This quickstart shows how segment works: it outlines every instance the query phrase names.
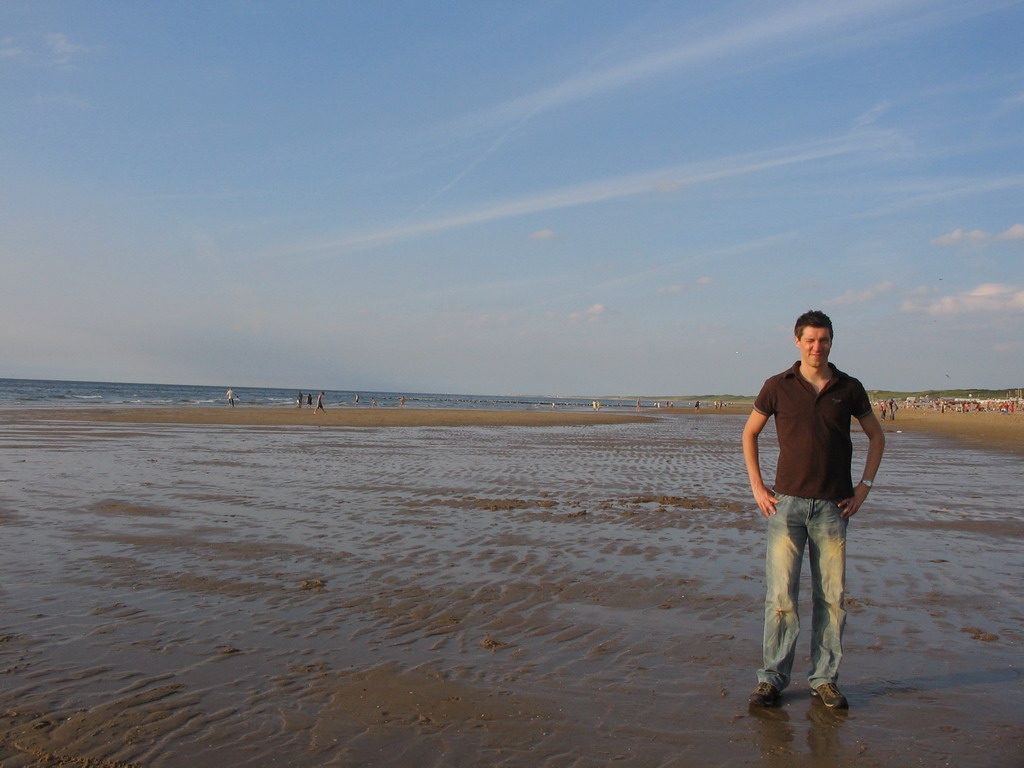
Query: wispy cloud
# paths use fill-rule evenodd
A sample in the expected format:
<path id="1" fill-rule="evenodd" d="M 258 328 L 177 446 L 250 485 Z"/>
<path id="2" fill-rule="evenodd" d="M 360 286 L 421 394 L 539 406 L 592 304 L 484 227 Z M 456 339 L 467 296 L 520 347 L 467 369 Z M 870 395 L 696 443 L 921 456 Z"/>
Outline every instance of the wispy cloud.
<path id="1" fill-rule="evenodd" d="M 97 50 L 96 48 L 72 42 L 65 33 L 55 32 L 43 36 L 41 41 L 37 36 L 27 41 L 20 41 L 13 37 L 0 38 L 0 59 L 17 59 L 33 66 L 67 65 L 74 57 Z"/>
<path id="2" fill-rule="evenodd" d="M 922 178 L 890 188 L 894 201 L 854 214 L 859 218 L 870 218 L 880 216 L 888 216 L 904 211 L 919 209 L 941 202 L 993 194 L 1024 187 L 1024 175 L 1013 175 L 962 179 L 958 178 L 944 179 L 940 177 Z"/>
<path id="3" fill-rule="evenodd" d="M 525 118 L 668 74 L 699 73 L 707 77 L 706 67 L 713 65 L 720 77 L 766 64 L 766 60 L 783 60 L 835 51 L 840 46 L 875 45 L 880 35 L 913 35 L 938 25 L 951 24 L 990 9 L 994 3 L 930 2 L 923 0 L 837 0 L 829 3 L 803 2 L 750 6 L 746 11 L 768 9 L 759 13 L 739 13 L 733 7 L 713 31 L 707 32 L 708 25 L 689 22 L 676 36 L 678 44 L 626 59 L 597 70 L 584 72 L 458 120 L 463 130 L 482 131 L 520 122 Z M 689 28 L 698 28 L 700 36 L 695 37 Z"/>
<path id="4" fill-rule="evenodd" d="M 531 233 L 530 238 L 537 240 L 545 240 L 556 239 L 558 236 L 552 229 L 544 229 Z"/>
<path id="5" fill-rule="evenodd" d="M 16 44 L 14 38 L 8 37 L 6 38 L 0 39 L 0 58 L 14 58 L 22 54 L 22 49 Z"/>
<path id="6" fill-rule="evenodd" d="M 977 244 L 985 242 L 991 237 L 988 234 L 980 230 L 966 231 L 962 228 L 958 228 L 952 232 L 933 239 L 930 241 L 932 245 L 947 246 L 965 244 Z"/>
<path id="7" fill-rule="evenodd" d="M 853 130 L 855 131 L 864 130 L 874 126 L 891 106 L 888 101 L 883 101 L 873 107 L 866 112 L 857 117 L 854 121 Z"/>
<path id="8" fill-rule="evenodd" d="M 995 241 L 1003 241 L 1024 239 L 1024 224 L 1017 223 L 1001 234 L 993 235 L 981 230 L 975 230 L 967 231 L 960 228 L 931 240 L 930 244 L 938 246 L 977 245 L 983 245 Z"/>
<path id="9" fill-rule="evenodd" d="M 70 94 L 64 94 L 62 95 L 38 95 L 32 99 L 32 103 L 45 106 L 59 106 L 83 108 L 90 106 L 85 100 L 78 96 Z"/>
<path id="10" fill-rule="evenodd" d="M 847 305 L 867 303 L 892 290 L 894 284 L 887 281 L 872 286 L 867 289 L 860 291 L 849 290 L 841 296 L 822 302 L 826 305 Z"/>
<path id="11" fill-rule="evenodd" d="M 902 306 L 903 312 L 916 313 L 922 312 L 933 315 L 956 315 L 984 313 L 990 315 L 1024 314 L 1024 286 L 993 283 L 985 283 L 970 291 L 960 294 L 934 298 L 918 296 L 907 299 Z"/>
<path id="12" fill-rule="evenodd" d="M 296 245 L 287 251 L 289 255 L 320 253 L 325 258 L 343 255 L 421 236 L 492 221 L 649 194 L 665 194 L 665 179 L 672 179 L 673 188 L 693 187 L 722 180 L 884 148 L 892 142 L 888 135 L 862 132 L 857 135 L 824 140 L 762 152 L 723 158 L 716 161 L 653 171 L 600 180 L 565 188 L 540 192 L 534 195 L 503 201 L 457 213 L 343 238 Z"/>
<path id="13" fill-rule="evenodd" d="M 656 293 L 661 294 L 675 294 L 684 292 L 686 290 L 686 286 L 682 284 L 673 284 L 675 285 L 663 286 L 656 289 Z M 698 278 L 695 282 L 698 285 L 707 285 L 713 283 L 713 278 L 708 276 Z"/>
<path id="14" fill-rule="evenodd" d="M 1024 239 L 1024 224 L 1018 223 L 1015 224 L 1006 231 L 996 237 L 997 240 L 1015 240 Z"/>
<path id="15" fill-rule="evenodd" d="M 837 0 L 827 3 L 804 0 L 769 5 L 730 6 L 718 17 L 704 16 L 696 24 L 691 16 L 674 36 L 675 44 L 665 47 L 650 41 L 635 41 L 635 48 L 646 51 L 599 68 L 586 67 L 578 73 L 492 107 L 467 114 L 438 126 L 435 137 L 447 142 L 455 137 L 460 141 L 481 134 L 498 134 L 457 173 L 411 213 L 420 214 L 500 149 L 523 126 L 544 113 L 650 81 L 658 77 L 671 76 L 675 87 L 685 87 L 688 79 L 705 85 L 710 77 L 723 78 L 803 57 L 833 55 L 842 48 L 877 45 L 882 37 L 914 36 L 937 26 L 951 25 L 1004 4 L 1007 0 L 975 0 L 969 4 L 955 0 Z M 874 124 L 891 106 L 885 100 L 858 117 L 851 132 L 874 131 Z M 679 189 L 674 179 L 660 179 L 655 183 L 663 192 Z"/>
<path id="16" fill-rule="evenodd" d="M 91 51 L 88 46 L 72 43 L 65 33 L 51 33 L 46 36 L 46 41 L 52 55 L 56 63 L 67 63 L 73 56 Z"/>
<path id="17" fill-rule="evenodd" d="M 1006 110 L 1013 109 L 1024 106 L 1024 90 L 1011 96 L 1004 98 L 1000 103 L 1000 107 Z"/>
<path id="18" fill-rule="evenodd" d="M 604 316 L 606 312 L 606 307 L 602 304 L 598 303 L 593 305 L 585 311 L 573 313 L 569 317 L 570 322 L 577 323 L 581 322 L 596 323 L 600 321 Z"/>
<path id="19" fill-rule="evenodd" d="M 673 38 L 678 42 L 668 48 L 637 41 L 637 47 L 648 51 L 599 68 L 590 68 L 546 86 L 483 110 L 478 110 L 440 125 L 435 135 L 444 141 L 497 132 L 497 136 L 448 182 L 413 212 L 420 212 L 461 181 L 494 153 L 525 125 L 541 114 L 652 80 L 657 77 L 672 76 L 676 87 L 685 86 L 687 78 L 706 84 L 709 77 L 724 78 L 802 56 L 834 54 L 837 49 L 854 45 L 876 45 L 880 36 L 917 34 L 935 25 L 952 24 L 961 18 L 985 12 L 980 6 L 1001 0 L 984 0 L 971 4 L 942 0 L 939 4 L 949 6 L 940 14 L 928 0 L 836 0 L 826 3 L 807 1 L 741 8 L 729 7 L 717 20 L 705 18 L 694 24 L 691 17 Z M 853 130 L 868 129 L 890 106 L 884 101 L 860 117 Z M 676 187 L 673 179 L 660 179 L 658 187 L 668 192 Z"/>

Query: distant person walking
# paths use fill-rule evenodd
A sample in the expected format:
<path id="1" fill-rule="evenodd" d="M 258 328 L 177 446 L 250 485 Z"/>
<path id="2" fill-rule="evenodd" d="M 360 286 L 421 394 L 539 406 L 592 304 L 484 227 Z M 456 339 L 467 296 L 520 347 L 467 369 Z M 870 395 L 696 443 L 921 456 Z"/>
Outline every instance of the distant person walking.
<path id="1" fill-rule="evenodd" d="M 317 397 L 316 404 L 315 413 L 319 411 L 325 411 L 323 403 L 324 392 L 322 390 Z"/>
<path id="2" fill-rule="evenodd" d="M 301 408 L 303 403 L 303 393 L 300 391 L 297 396 L 296 405 L 297 408 Z"/>
<path id="3" fill-rule="evenodd" d="M 235 394 L 233 390 L 229 388 L 226 393 L 226 397 L 228 404 L 233 408 L 235 404 Z"/>
<path id="4" fill-rule="evenodd" d="M 801 314 L 795 325 L 795 343 L 802 357 L 790 369 L 765 380 L 742 434 L 743 453 L 753 494 L 762 515 L 767 519 L 766 586 L 763 639 L 763 663 L 757 674 L 758 683 L 749 700 L 750 706 L 773 706 L 790 682 L 800 625 L 798 603 L 803 550 L 809 549 L 812 585 L 811 668 L 809 679 L 812 694 L 830 709 L 846 709 L 849 703 L 836 685 L 843 652 L 842 640 L 845 623 L 846 534 L 849 521 L 869 495 L 884 452 L 885 436 L 862 384 L 828 362 L 834 335 L 829 317 L 818 310 Z M 774 485 L 769 489 L 762 479 L 758 447 L 759 435 L 770 418 L 774 416 L 779 449 Z M 869 441 L 861 481 L 854 487 L 851 481 L 852 443 L 850 436 L 851 417 L 858 420 Z"/>
<path id="5" fill-rule="evenodd" d="M 307 408 L 309 408 L 313 406 L 313 397 L 312 393 L 308 393 L 306 397 L 306 402 Z"/>

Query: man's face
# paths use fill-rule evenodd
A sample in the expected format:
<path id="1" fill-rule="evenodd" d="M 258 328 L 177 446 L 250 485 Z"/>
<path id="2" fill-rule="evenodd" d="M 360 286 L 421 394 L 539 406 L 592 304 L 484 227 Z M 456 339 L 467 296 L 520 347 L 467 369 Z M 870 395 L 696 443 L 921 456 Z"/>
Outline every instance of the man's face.
<path id="1" fill-rule="evenodd" d="M 808 326 L 803 329 L 800 337 L 796 338 L 796 346 L 801 350 L 801 361 L 802 365 L 815 369 L 823 368 L 827 365 L 832 343 L 830 329 Z"/>

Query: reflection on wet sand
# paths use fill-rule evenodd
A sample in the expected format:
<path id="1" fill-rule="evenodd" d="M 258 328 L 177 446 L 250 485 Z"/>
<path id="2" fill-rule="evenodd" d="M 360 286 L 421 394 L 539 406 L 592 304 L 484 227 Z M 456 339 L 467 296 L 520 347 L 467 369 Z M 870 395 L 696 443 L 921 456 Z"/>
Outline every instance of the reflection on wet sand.
<path id="1" fill-rule="evenodd" d="M 743 416 L 681 416 L 642 423 L 536 427 L 480 426 L 315 429 L 248 426 L 19 422 L 0 424 L 0 519 L 6 536 L 0 595 L 5 627 L 0 634 L 0 763 L 6 768 L 35 765 L 266 766 L 283 764 L 415 766 L 898 765 L 955 763 L 961 768 L 1013 765 L 1022 748 L 1019 648 L 1024 632 L 1019 511 L 1024 494 L 1017 455 L 974 450 L 928 433 L 892 435 L 881 489 L 858 517 L 850 555 L 849 631 L 841 685 L 852 703 L 847 717 L 813 702 L 799 676 L 777 709 L 751 713 L 745 705 L 759 657 L 763 587 L 763 529 L 748 494 L 738 445 Z"/>

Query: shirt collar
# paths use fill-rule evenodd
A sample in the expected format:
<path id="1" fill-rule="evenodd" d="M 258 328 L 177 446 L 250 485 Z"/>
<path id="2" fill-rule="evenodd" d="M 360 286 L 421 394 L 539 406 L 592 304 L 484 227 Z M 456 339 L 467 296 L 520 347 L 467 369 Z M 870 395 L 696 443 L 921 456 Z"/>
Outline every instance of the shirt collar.
<path id="1" fill-rule="evenodd" d="M 799 373 L 801 365 L 801 361 L 796 361 L 790 369 L 785 372 L 786 378 L 795 378 Z M 837 368 L 833 363 L 829 362 L 828 365 L 832 372 L 833 377 L 845 379 L 845 378 L 849 378 L 846 374 Z"/>

